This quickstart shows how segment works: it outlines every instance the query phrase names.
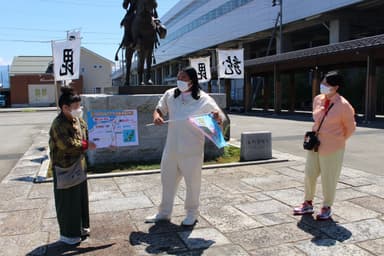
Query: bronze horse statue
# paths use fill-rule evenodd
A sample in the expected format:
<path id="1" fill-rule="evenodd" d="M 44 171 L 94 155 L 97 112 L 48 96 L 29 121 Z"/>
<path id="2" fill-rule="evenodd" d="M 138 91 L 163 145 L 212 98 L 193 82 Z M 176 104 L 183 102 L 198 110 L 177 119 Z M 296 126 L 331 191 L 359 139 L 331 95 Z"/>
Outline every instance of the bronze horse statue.
<path id="1" fill-rule="evenodd" d="M 138 57 L 138 67 L 137 65 L 139 85 L 147 84 L 152 85 L 151 76 L 151 71 L 153 50 L 157 39 L 156 30 L 156 25 L 155 20 L 157 16 L 156 10 L 157 6 L 156 0 L 124 0 L 123 8 L 127 9 L 129 3 L 131 4 L 130 8 L 121 23 L 124 27 L 124 35 L 115 56 L 115 60 L 118 61 L 118 53 L 121 48 L 125 48 L 126 78 L 124 85 L 129 86 L 130 84 L 130 78 L 131 62 L 134 52 L 137 51 Z M 144 64 L 146 61 L 146 66 L 145 79 L 143 79 L 144 71 Z"/>

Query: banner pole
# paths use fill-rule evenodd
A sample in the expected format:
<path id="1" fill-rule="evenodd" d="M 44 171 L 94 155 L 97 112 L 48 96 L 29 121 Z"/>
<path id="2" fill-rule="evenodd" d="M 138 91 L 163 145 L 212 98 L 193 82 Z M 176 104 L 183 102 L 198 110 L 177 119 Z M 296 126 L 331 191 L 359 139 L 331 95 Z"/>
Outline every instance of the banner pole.
<path id="1" fill-rule="evenodd" d="M 54 42 L 52 39 L 51 43 L 52 55 L 53 71 L 54 80 L 55 96 L 55 101 L 58 114 L 60 112 L 59 101 L 59 92 L 56 78 L 55 73 L 55 69 L 54 62 L 55 64 L 54 53 L 54 45 L 53 47 Z"/>

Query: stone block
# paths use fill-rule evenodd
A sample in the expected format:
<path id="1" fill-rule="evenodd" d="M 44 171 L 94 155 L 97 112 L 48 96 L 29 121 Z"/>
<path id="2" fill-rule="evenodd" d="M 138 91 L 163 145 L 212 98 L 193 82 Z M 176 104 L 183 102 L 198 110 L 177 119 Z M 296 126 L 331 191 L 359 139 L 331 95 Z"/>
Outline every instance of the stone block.
<path id="1" fill-rule="evenodd" d="M 243 132 L 241 135 L 241 140 L 240 161 L 246 161 L 263 160 L 272 158 L 272 151 L 271 132 L 265 131 L 261 131 L 257 132 Z"/>
<path id="2" fill-rule="evenodd" d="M 163 149 L 165 144 L 168 125 L 158 126 L 147 126 L 145 125 L 152 122 L 152 114 L 162 94 L 145 94 L 123 95 L 107 95 L 83 95 L 82 100 L 84 111 L 84 118 L 87 122 L 87 115 L 89 111 L 103 111 L 137 109 L 138 139 L 139 145 L 135 146 L 120 147 L 115 149 L 102 148 L 87 152 L 89 163 L 92 165 L 106 163 L 129 162 L 132 160 L 135 162 L 152 161 L 160 161 Z M 211 159 L 222 154 L 224 150 L 219 150 L 211 143 L 207 141 L 205 148 L 205 155 L 206 159 Z M 216 94 L 212 96 L 221 108 L 225 108 L 225 94 Z"/>

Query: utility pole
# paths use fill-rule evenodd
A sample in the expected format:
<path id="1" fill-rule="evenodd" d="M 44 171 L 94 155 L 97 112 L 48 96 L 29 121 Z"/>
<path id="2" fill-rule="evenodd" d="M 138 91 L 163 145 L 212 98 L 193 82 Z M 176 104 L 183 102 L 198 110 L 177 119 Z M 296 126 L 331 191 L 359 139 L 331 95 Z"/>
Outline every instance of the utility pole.
<path id="1" fill-rule="evenodd" d="M 279 27 L 279 50 L 275 52 L 278 53 L 282 53 L 283 51 L 283 43 L 282 28 L 283 24 L 282 23 L 282 5 L 283 7 L 282 1 L 284 0 L 272 0 L 272 7 L 279 5 L 280 9 L 279 11 L 278 18 L 280 22 Z M 275 27 L 276 29 L 276 25 L 275 23 Z"/>

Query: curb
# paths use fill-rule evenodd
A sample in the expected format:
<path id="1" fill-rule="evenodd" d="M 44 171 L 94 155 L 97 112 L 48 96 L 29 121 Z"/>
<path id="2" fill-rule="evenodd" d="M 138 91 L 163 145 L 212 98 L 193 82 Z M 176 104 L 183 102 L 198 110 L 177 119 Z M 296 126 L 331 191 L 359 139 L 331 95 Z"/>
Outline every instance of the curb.
<path id="1" fill-rule="evenodd" d="M 57 111 L 57 108 L 55 107 L 43 107 L 41 108 L 2 108 L 0 109 L 0 113 L 8 113 L 25 112 L 40 112 L 53 111 Z"/>
<path id="2" fill-rule="evenodd" d="M 211 169 L 222 168 L 226 168 L 239 166 L 252 165 L 256 165 L 274 163 L 287 162 L 290 160 L 284 159 L 271 158 L 273 159 L 255 161 L 239 162 L 224 164 L 204 165 L 201 170 Z M 141 175 L 156 174 L 162 171 L 159 169 L 153 169 L 155 170 L 132 171 L 126 171 L 113 173 L 91 174 L 87 174 L 87 179 L 113 178 L 115 177 L 132 176 Z M 33 180 L 34 183 L 46 183 L 53 182 L 53 178 L 44 178 L 44 176 L 37 174 Z"/>

